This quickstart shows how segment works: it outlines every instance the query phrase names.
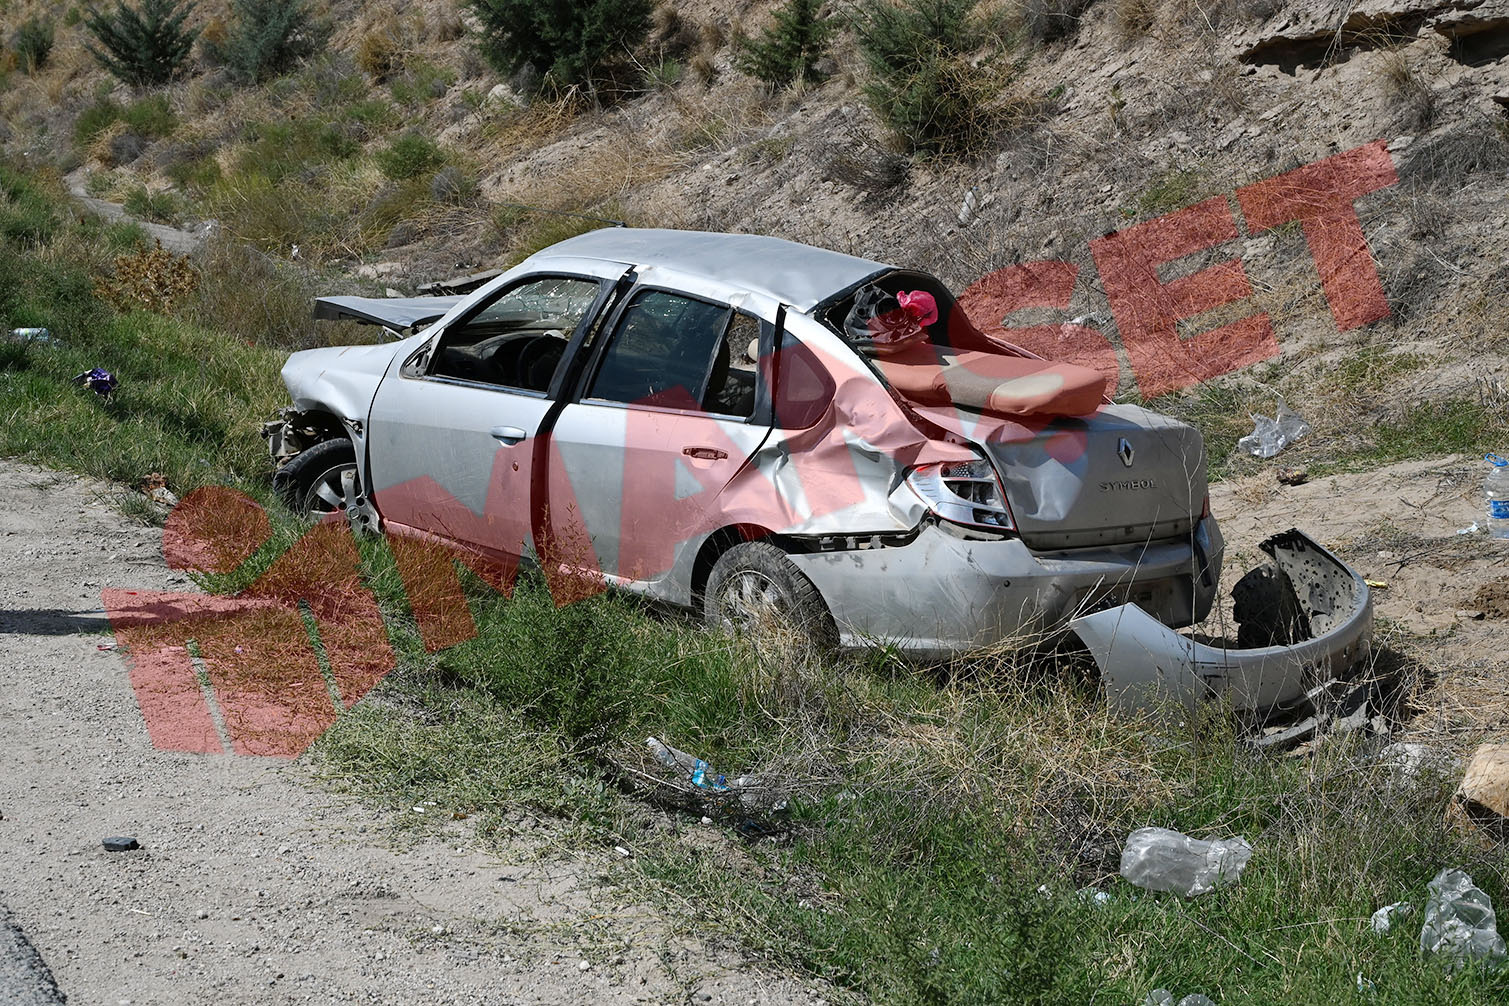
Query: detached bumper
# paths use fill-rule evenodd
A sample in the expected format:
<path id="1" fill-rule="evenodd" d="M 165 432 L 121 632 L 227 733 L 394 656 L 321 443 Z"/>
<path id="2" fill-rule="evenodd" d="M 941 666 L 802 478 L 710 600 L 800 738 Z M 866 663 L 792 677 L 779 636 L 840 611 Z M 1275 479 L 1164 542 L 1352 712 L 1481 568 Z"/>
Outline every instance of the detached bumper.
<path id="1" fill-rule="evenodd" d="M 1292 529 L 1267 539 L 1260 546 L 1287 578 L 1293 597 L 1280 599 L 1309 630 L 1308 636 L 1284 644 L 1244 648 L 1211 647 L 1166 627 L 1134 603 L 1073 619 L 1068 625 L 1086 645 L 1099 667 L 1109 704 L 1124 709 L 1141 709 L 1172 700 L 1190 706 L 1202 699 L 1227 700 L 1238 710 L 1257 711 L 1294 703 L 1321 681 L 1340 676 L 1368 657 L 1372 626 L 1372 597 L 1364 579 L 1304 533 Z"/>

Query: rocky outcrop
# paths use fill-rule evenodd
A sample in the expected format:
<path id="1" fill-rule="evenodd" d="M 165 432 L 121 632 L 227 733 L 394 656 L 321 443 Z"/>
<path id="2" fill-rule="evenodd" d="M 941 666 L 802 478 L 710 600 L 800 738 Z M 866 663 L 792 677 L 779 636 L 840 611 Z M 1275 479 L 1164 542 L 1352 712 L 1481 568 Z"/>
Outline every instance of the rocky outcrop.
<path id="1" fill-rule="evenodd" d="M 1396 45 L 1417 37 L 1425 23 L 1438 21 L 1443 15 L 1463 14 L 1483 5 L 1484 0 L 1364 0 L 1360 3 L 1313 2 L 1289 7 L 1258 28 L 1235 40 L 1237 58 L 1246 63 L 1274 65 L 1291 74 L 1301 67 L 1312 68 L 1344 61 L 1356 52 Z"/>
<path id="2" fill-rule="evenodd" d="M 1459 62 L 1476 66 L 1495 61 L 1509 54 L 1509 0 L 1488 0 L 1472 9 L 1450 11 L 1431 19 L 1430 27 L 1450 41 L 1450 55 Z"/>

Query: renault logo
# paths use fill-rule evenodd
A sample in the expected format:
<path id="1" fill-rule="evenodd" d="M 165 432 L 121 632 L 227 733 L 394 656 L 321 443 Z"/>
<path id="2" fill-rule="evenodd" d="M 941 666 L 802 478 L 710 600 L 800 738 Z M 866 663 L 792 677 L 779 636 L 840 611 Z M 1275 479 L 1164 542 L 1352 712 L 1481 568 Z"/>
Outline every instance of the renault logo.
<path id="1" fill-rule="evenodd" d="M 1125 467 L 1131 467 L 1134 460 L 1134 450 L 1130 442 L 1127 438 L 1123 437 L 1118 440 L 1117 453 Z"/>

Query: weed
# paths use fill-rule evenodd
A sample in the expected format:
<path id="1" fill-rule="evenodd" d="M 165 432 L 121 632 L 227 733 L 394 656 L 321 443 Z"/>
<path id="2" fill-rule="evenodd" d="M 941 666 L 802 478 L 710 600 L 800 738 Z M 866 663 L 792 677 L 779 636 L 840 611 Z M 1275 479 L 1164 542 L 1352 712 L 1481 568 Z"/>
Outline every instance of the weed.
<path id="1" fill-rule="evenodd" d="M 21 23 L 10 39 L 10 47 L 15 54 L 19 66 L 28 74 L 35 74 L 45 64 L 52 49 L 54 41 L 54 31 L 52 22 L 34 15 Z"/>
<path id="2" fill-rule="evenodd" d="M 378 162 L 384 174 L 395 181 L 402 181 L 431 173 L 445 163 L 445 155 L 434 142 L 420 133 L 408 132 L 399 136 L 383 151 L 378 156 Z"/>
<path id="3" fill-rule="evenodd" d="M 55 189 L 50 189 L 36 178 L 23 173 L 0 161 L 0 239 L 9 245 L 25 247 L 45 242 L 57 232 L 61 222 L 57 208 L 60 193 Z"/>
<path id="4" fill-rule="evenodd" d="M 167 224 L 177 224 L 183 215 L 184 207 L 182 198 L 170 190 L 152 190 L 143 185 L 138 184 L 130 189 L 122 202 L 126 212 L 135 217 Z"/>
<path id="5" fill-rule="evenodd" d="M 414 59 L 407 62 L 404 71 L 390 82 L 389 88 L 394 100 L 402 106 L 416 106 L 443 97 L 455 80 L 454 72 L 421 59 Z"/>
<path id="6" fill-rule="evenodd" d="M 329 344 L 350 344 L 373 339 L 373 329 L 314 321 L 310 308 L 314 296 L 329 292 L 324 280 L 292 263 L 282 261 L 219 234 L 207 242 L 195 256 L 195 265 L 201 278 L 194 296 L 182 308 L 186 317 L 199 326 L 216 329 L 237 344 L 271 347 L 285 351 Z"/>
<path id="7" fill-rule="evenodd" d="M 679 61 L 673 60 L 661 60 L 645 68 L 645 86 L 647 90 L 667 90 L 674 87 L 682 78 L 684 71 L 683 65 Z"/>
<path id="8" fill-rule="evenodd" d="M 384 83 L 404 66 L 404 49 L 400 41 L 391 30 L 378 26 L 367 33 L 359 44 L 356 56 L 357 65 L 377 83 Z"/>
<path id="9" fill-rule="evenodd" d="M 139 137 L 160 138 L 171 135 L 177 126 L 177 119 L 163 94 L 145 96 L 124 106 L 108 98 L 97 101 L 83 110 L 75 122 L 75 140 L 83 147 L 93 143 L 114 126 L 120 124 L 127 131 Z"/>
<path id="10" fill-rule="evenodd" d="M 1206 174 L 1198 169 L 1179 168 L 1171 171 L 1154 181 L 1138 200 L 1138 209 L 1142 214 L 1155 216 L 1165 214 L 1184 207 L 1194 202 L 1206 181 Z"/>
<path id="11" fill-rule="evenodd" d="M 186 257 L 176 255 L 164 249 L 157 243 L 151 248 L 145 248 L 117 257 L 114 266 L 114 276 L 100 281 L 97 287 L 101 299 L 123 312 L 140 309 L 166 314 L 195 291 L 199 283 L 199 275 Z"/>

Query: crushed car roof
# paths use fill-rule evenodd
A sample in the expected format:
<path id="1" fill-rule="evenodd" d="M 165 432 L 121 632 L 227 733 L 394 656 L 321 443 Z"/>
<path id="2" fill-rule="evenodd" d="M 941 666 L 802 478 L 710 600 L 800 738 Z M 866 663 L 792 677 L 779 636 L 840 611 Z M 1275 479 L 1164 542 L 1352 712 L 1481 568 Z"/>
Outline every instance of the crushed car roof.
<path id="1" fill-rule="evenodd" d="M 540 266 L 557 257 L 596 258 L 640 267 L 660 266 L 771 296 L 804 313 L 834 294 L 893 268 L 881 263 L 767 236 L 710 232 L 610 227 L 589 232 L 541 250 L 529 262 Z"/>

